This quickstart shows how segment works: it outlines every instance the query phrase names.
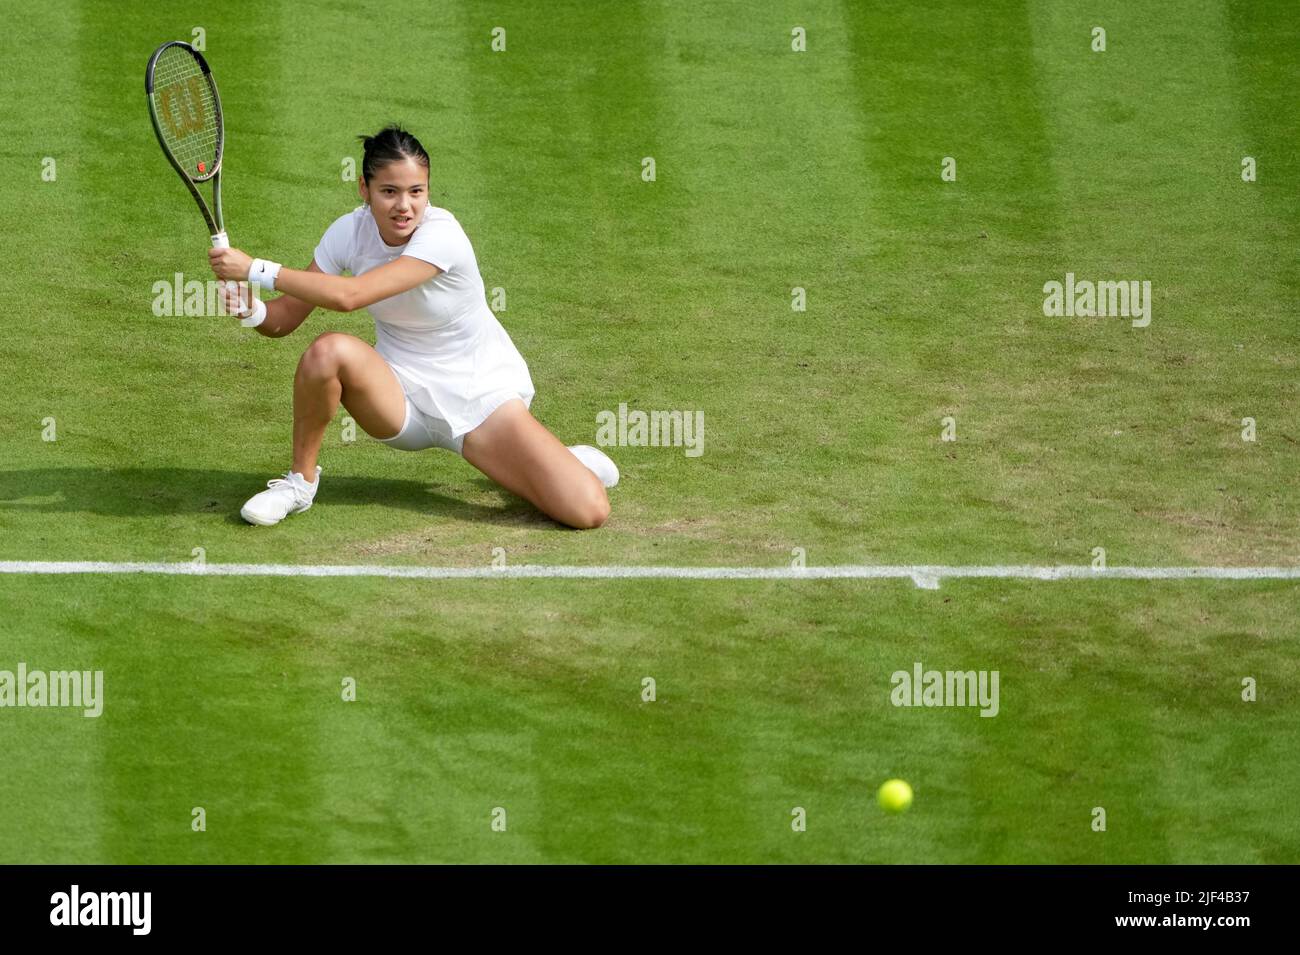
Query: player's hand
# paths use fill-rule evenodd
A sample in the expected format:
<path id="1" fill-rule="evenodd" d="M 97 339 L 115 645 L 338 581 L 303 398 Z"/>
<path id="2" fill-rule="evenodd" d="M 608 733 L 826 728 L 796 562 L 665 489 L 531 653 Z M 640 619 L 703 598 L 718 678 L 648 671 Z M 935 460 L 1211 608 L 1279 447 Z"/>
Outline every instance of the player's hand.
<path id="1" fill-rule="evenodd" d="M 209 248 L 208 253 L 211 267 L 218 278 L 225 280 L 243 281 L 248 279 L 252 258 L 242 251 L 236 248 Z"/>
<path id="2" fill-rule="evenodd" d="M 238 284 L 232 282 L 221 284 L 220 291 L 226 314 L 239 317 L 246 317 L 251 312 L 249 297 L 246 287 L 242 287 Z"/>

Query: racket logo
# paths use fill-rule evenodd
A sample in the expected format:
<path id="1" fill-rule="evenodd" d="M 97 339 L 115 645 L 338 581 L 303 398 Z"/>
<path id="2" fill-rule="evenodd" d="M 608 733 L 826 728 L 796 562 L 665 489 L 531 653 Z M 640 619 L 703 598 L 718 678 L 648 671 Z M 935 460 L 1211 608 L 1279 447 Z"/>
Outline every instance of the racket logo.
<path id="1" fill-rule="evenodd" d="M 204 86 L 199 76 L 193 76 L 182 82 L 174 83 L 158 92 L 158 96 L 161 113 L 173 136 L 178 138 L 202 131 L 206 116 L 204 106 Z"/>
<path id="2" fill-rule="evenodd" d="M 205 172 L 205 165 L 206 165 L 203 161 L 199 161 L 197 165 L 198 172 L 202 173 Z"/>

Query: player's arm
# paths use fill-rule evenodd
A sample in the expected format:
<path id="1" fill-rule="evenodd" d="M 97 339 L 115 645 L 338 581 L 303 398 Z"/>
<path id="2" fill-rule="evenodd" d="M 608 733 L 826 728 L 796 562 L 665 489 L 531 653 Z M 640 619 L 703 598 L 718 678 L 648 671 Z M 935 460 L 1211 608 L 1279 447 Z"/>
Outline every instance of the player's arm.
<path id="1" fill-rule="evenodd" d="M 288 294 L 284 294 L 267 302 L 267 318 L 256 329 L 258 333 L 267 337 L 284 337 L 297 329 L 317 306 Z M 323 274 L 313 259 L 306 271 L 319 274 Z"/>
<path id="2" fill-rule="evenodd" d="M 276 266 L 274 288 L 305 303 L 342 312 L 350 312 L 407 291 L 438 275 L 441 270 L 436 266 L 410 256 L 400 256 L 393 261 L 358 276 L 338 276 L 310 270 L 296 270 Z M 249 280 L 249 270 L 254 260 L 238 249 L 214 249 L 208 250 L 212 267 L 219 278 L 230 280 Z"/>
<path id="3" fill-rule="evenodd" d="M 436 266 L 411 256 L 400 256 L 393 261 L 357 276 L 338 276 L 281 268 L 276 276 L 275 287 L 286 294 L 335 311 L 350 312 L 405 292 L 435 277 L 441 270 Z"/>
<path id="4" fill-rule="evenodd" d="M 249 319 L 259 309 L 264 309 L 264 314 L 260 323 L 254 326 L 259 334 L 268 337 L 283 337 L 291 333 L 301 325 L 315 308 L 311 303 L 286 295 L 256 303 L 250 298 L 248 289 L 241 284 L 229 282 L 223 284 L 222 293 L 225 299 L 225 307 L 227 314 Z M 318 264 L 313 260 L 306 271 L 320 273 Z"/>

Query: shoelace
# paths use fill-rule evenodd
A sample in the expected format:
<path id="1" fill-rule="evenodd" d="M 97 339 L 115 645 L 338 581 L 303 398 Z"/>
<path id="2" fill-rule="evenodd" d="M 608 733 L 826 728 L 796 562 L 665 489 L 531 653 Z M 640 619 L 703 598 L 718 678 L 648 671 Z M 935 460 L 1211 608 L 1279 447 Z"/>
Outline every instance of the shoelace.
<path id="1" fill-rule="evenodd" d="M 302 503 L 308 499 L 308 495 L 297 485 L 289 479 L 291 471 L 280 478 L 272 479 L 267 482 L 268 489 L 278 489 L 282 487 L 290 489 L 294 495 L 295 501 Z"/>
<path id="2" fill-rule="evenodd" d="M 288 487 L 294 490 L 294 486 L 289 479 L 291 473 L 286 473 L 283 477 L 274 479 L 267 482 L 267 487 L 271 489 L 282 487 Z"/>

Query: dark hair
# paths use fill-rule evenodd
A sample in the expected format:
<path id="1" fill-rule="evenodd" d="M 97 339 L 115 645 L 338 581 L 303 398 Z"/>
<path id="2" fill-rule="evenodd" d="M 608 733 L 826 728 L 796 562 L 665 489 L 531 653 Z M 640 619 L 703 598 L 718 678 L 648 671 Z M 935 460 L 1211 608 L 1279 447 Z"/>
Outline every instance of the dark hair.
<path id="1" fill-rule="evenodd" d="M 428 169 L 430 165 L 429 155 L 419 141 L 410 133 L 397 124 L 389 124 L 373 136 L 358 136 L 363 144 L 364 153 L 362 167 L 362 178 L 368 182 L 381 168 L 404 159 L 411 159 Z"/>

